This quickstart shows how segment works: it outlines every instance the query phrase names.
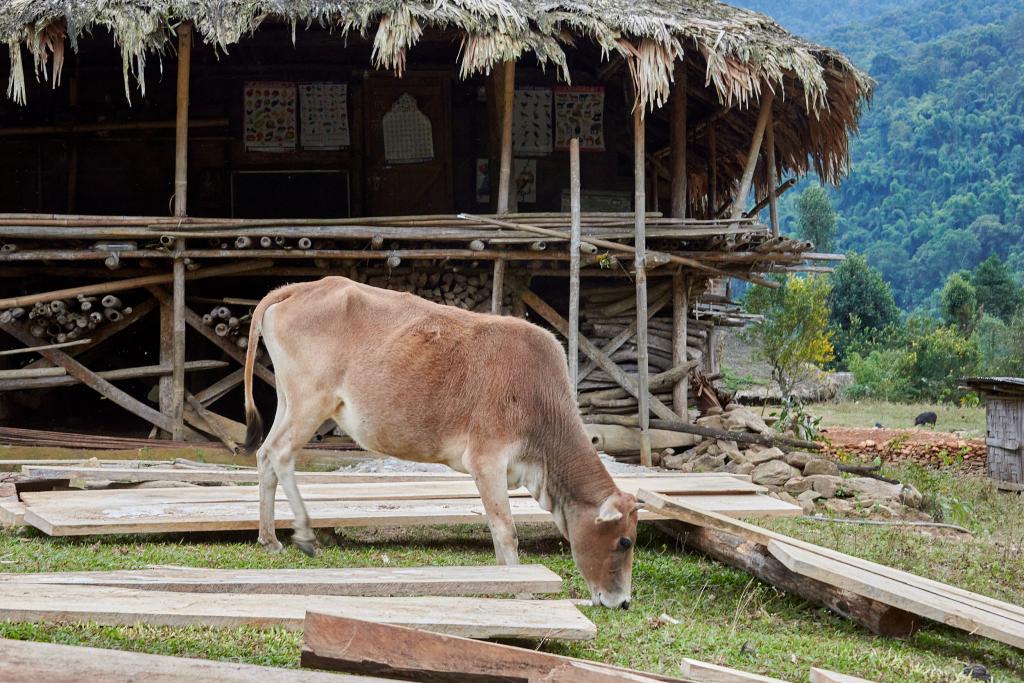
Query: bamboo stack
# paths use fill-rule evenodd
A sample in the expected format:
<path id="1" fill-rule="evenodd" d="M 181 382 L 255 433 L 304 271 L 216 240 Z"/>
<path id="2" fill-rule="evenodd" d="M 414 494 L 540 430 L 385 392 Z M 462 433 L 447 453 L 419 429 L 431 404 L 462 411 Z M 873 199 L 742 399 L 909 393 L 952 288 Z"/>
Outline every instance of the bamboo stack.
<path id="1" fill-rule="evenodd" d="M 118 297 L 111 295 L 100 297 L 79 295 L 76 299 L 60 299 L 44 303 L 37 303 L 30 308 L 16 307 L 0 312 L 0 323 L 5 324 L 27 319 L 29 332 L 36 338 L 48 340 L 55 343 L 62 343 L 80 338 L 85 334 L 107 323 L 116 323 L 132 312 L 132 308 L 124 305 Z"/>
<path id="2" fill-rule="evenodd" d="M 202 316 L 203 323 L 212 328 L 217 336 L 233 339 L 239 348 L 248 348 L 248 333 L 251 316 L 248 312 L 239 316 L 226 305 L 218 305 Z"/>

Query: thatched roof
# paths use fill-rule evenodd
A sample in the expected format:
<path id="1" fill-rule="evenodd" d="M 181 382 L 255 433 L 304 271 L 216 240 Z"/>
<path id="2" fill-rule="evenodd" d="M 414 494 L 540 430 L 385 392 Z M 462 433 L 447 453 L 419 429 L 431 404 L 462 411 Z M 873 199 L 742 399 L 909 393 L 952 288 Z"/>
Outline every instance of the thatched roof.
<path id="1" fill-rule="evenodd" d="M 12 71 L 7 96 L 25 102 L 25 50 L 32 55 L 38 76 L 58 79 L 66 40 L 75 48 L 81 35 L 95 27 L 106 27 L 122 50 L 126 87 L 130 73 L 141 79 L 146 59 L 168 50 L 175 23 L 188 19 L 204 41 L 226 51 L 270 16 L 296 26 L 319 24 L 342 36 L 354 30 L 372 40 L 374 66 L 402 71 L 408 51 L 428 28 L 454 30 L 465 34 L 459 59 L 462 76 L 488 71 L 498 63 L 532 53 L 540 63 L 552 65 L 569 81 L 565 50 L 586 39 L 598 45 L 606 57 L 620 55 L 628 62 L 640 104 L 654 108 L 666 102 L 677 61 L 700 65 L 705 84 L 716 92 L 719 106 L 745 108 L 767 87 L 799 107 L 808 122 L 794 136 L 818 138 L 801 140 L 783 166 L 798 173 L 807 170 L 809 153 L 823 179 L 835 180 L 845 170 L 847 135 L 855 129 L 862 104 L 869 97 L 874 83 L 839 53 L 789 34 L 768 17 L 711 0 L 591 0 L 585 3 L 562 3 L 533 0 L 352 0 L 344 3 L 321 0 L 6 0 L 0 7 L 0 39 L 9 45 Z"/>

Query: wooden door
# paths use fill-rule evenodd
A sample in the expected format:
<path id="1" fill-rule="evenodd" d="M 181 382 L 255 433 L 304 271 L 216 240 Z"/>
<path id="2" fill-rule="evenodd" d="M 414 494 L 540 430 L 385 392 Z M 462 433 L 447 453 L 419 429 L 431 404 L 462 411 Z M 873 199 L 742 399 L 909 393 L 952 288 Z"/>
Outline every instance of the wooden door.
<path id="1" fill-rule="evenodd" d="M 375 75 L 366 80 L 366 163 L 365 167 L 366 207 L 368 215 L 416 215 L 453 212 L 452 187 L 450 89 L 447 75 L 424 75 L 413 72 L 400 79 Z"/>

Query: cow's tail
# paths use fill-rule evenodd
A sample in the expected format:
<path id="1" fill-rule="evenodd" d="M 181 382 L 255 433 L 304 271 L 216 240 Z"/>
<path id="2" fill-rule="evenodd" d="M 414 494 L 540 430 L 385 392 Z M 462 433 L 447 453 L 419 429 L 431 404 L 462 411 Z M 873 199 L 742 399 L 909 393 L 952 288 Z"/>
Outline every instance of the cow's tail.
<path id="1" fill-rule="evenodd" d="M 269 307 L 288 298 L 291 293 L 285 288 L 280 288 L 269 293 L 261 300 L 254 310 L 251 318 L 249 336 L 244 367 L 244 392 L 246 424 L 246 437 L 243 447 L 245 452 L 251 455 L 257 450 L 264 437 L 264 427 L 262 418 L 255 404 L 252 393 L 254 369 L 264 315 Z"/>

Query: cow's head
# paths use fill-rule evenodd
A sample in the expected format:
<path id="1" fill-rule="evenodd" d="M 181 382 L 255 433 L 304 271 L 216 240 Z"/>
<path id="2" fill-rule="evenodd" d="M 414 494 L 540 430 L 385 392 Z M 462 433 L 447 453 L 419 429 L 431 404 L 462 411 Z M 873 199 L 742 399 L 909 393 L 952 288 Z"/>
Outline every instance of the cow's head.
<path id="1" fill-rule="evenodd" d="M 593 605 L 628 608 L 631 597 L 631 580 L 639 505 L 634 495 L 618 490 L 596 505 L 580 504 L 567 517 L 567 535 L 575 562 L 591 590 Z"/>

